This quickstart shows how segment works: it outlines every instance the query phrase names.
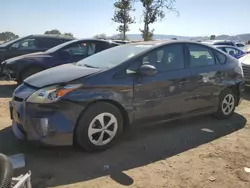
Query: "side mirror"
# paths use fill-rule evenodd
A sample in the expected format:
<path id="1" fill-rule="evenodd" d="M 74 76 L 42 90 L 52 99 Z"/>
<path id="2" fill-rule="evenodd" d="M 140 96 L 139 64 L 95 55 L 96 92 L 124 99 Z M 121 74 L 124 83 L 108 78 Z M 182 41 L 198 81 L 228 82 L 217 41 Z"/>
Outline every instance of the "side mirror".
<path id="1" fill-rule="evenodd" d="M 138 73 L 144 76 L 152 76 L 156 75 L 157 71 L 155 67 L 151 65 L 147 64 L 149 65 L 144 65 L 146 64 L 142 65 L 138 70 Z"/>
<path id="2" fill-rule="evenodd" d="M 10 46 L 9 49 L 11 50 L 15 50 L 19 48 L 19 45 L 18 44 L 14 44 Z"/>

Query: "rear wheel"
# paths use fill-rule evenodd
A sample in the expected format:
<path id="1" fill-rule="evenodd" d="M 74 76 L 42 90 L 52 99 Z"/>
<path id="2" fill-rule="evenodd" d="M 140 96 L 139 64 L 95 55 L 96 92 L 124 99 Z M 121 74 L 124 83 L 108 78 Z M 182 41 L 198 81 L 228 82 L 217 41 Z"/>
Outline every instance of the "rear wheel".
<path id="1" fill-rule="evenodd" d="M 24 81 L 24 80 L 30 76 L 43 70 L 42 68 L 38 67 L 32 67 L 22 70 L 20 75 L 17 81 L 19 85 L 20 84 Z"/>
<path id="2" fill-rule="evenodd" d="M 93 151 L 104 150 L 110 147 L 115 142 L 118 137 L 122 132 L 123 128 L 123 119 L 122 115 L 118 109 L 114 105 L 104 102 L 99 102 L 90 106 L 81 116 L 77 124 L 75 131 L 75 140 L 84 150 L 89 151 Z"/>
<path id="3" fill-rule="evenodd" d="M 223 90 L 220 95 L 219 102 L 219 104 L 217 112 L 215 114 L 216 117 L 220 119 L 225 119 L 231 117 L 234 112 L 236 105 L 237 98 L 236 97 L 232 90 L 228 88 L 228 89 Z"/>

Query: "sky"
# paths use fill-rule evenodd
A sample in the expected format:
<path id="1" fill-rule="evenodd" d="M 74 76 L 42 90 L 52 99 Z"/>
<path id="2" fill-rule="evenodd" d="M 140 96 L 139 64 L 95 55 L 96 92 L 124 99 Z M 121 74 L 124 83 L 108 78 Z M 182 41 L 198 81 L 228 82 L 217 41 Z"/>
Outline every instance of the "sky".
<path id="1" fill-rule="evenodd" d="M 117 34 L 116 29 L 118 25 L 111 20 L 114 13 L 114 8 L 113 4 L 115 0 L 0 0 L 0 7 L 1 11 L 0 22 L 0 32 L 10 31 L 20 36 L 25 36 L 31 34 L 42 34 L 48 30 L 57 29 L 63 32 L 69 32 L 73 33 L 75 37 L 80 38 L 91 37 L 97 34 L 104 33 L 108 35 Z M 205 36 L 225 34 L 233 35 L 245 33 L 250 33 L 250 0 L 176 0 L 175 7 L 180 12 L 179 16 L 171 12 L 166 12 L 166 16 L 161 22 L 150 25 L 150 28 L 154 28 L 156 34 L 166 34 L 186 36 Z M 130 34 L 140 34 L 139 28 L 143 28 L 142 15 L 142 8 L 139 2 L 133 6 L 137 10 L 131 14 L 137 19 L 135 24 L 130 25 Z"/>

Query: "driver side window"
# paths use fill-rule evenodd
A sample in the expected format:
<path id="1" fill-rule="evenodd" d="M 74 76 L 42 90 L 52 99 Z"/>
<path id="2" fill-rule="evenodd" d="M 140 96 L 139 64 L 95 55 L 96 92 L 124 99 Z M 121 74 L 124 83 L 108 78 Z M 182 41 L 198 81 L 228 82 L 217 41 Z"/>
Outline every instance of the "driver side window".
<path id="1" fill-rule="evenodd" d="M 96 54 L 96 47 L 95 43 L 87 43 L 83 42 L 81 43 L 77 43 L 69 46 L 63 49 L 63 51 L 65 51 L 69 53 L 70 55 L 75 56 L 82 56 L 86 57 L 94 54 L 95 52 Z"/>
<path id="2" fill-rule="evenodd" d="M 35 39 L 28 38 L 30 39 L 25 39 L 17 42 L 12 45 L 11 44 L 11 48 L 21 50 L 30 50 L 39 48 L 37 46 L 37 40 Z"/>

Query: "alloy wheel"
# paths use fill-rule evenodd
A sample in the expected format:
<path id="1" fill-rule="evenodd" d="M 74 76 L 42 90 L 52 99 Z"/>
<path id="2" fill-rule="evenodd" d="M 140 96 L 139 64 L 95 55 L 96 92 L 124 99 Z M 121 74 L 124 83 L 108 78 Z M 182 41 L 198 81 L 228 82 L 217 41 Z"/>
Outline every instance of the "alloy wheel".
<path id="1" fill-rule="evenodd" d="M 117 119 L 113 114 L 105 112 L 105 113 L 98 114 L 91 122 L 88 129 L 88 136 L 91 143 L 97 146 L 102 146 L 108 144 L 115 136 L 117 132 L 118 127 L 118 123 Z"/>
<path id="2" fill-rule="evenodd" d="M 222 112 L 226 115 L 230 115 L 228 114 L 232 113 L 233 110 L 235 105 L 235 99 L 233 95 L 231 94 L 227 94 L 224 98 L 222 102 Z"/>

